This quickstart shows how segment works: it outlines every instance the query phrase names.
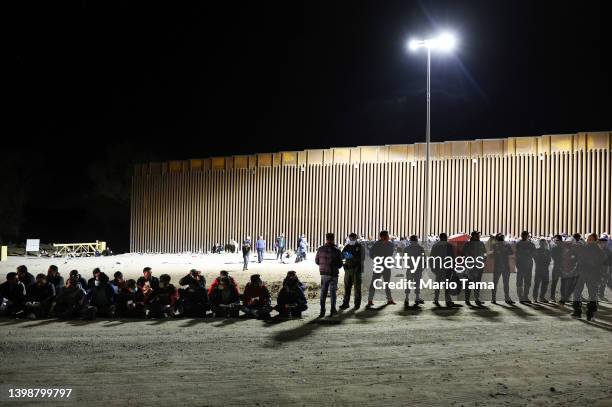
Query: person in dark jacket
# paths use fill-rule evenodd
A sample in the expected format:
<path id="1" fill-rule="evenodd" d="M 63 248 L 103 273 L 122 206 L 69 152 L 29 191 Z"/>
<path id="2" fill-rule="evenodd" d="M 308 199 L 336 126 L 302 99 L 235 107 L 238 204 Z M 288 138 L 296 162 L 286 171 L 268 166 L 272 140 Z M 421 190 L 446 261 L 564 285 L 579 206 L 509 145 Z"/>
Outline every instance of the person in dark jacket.
<path id="1" fill-rule="evenodd" d="M 533 270 L 535 250 L 536 250 L 535 245 L 529 239 L 529 232 L 523 231 L 521 234 L 521 240 L 516 243 L 515 251 L 516 269 L 516 280 L 517 294 L 521 303 L 532 303 L 529 299 L 529 294 L 531 286 Z"/>
<path id="2" fill-rule="evenodd" d="M 342 253 L 344 260 L 344 298 L 340 308 L 345 309 L 349 308 L 350 304 L 351 291 L 354 289 L 354 310 L 360 309 L 361 301 L 363 263 L 365 255 L 365 249 L 357 240 L 358 237 L 356 233 L 350 233 L 348 242 L 343 248 Z"/>
<path id="3" fill-rule="evenodd" d="M 326 241 L 324 245 L 318 248 L 315 258 L 315 263 L 319 266 L 319 270 L 321 278 L 320 307 L 320 317 L 325 317 L 325 309 L 326 299 L 329 291 L 331 306 L 330 316 L 334 316 L 337 312 L 336 307 L 336 303 L 337 287 L 339 270 L 343 265 L 342 258 L 342 254 L 334 242 L 335 237 L 333 233 L 326 233 Z"/>
<path id="4" fill-rule="evenodd" d="M 60 274 L 57 265 L 50 265 L 47 272 L 47 282 L 54 286 L 56 295 L 61 291 L 65 284 L 64 279 Z"/>
<path id="5" fill-rule="evenodd" d="M 538 302 L 548 303 L 548 300 L 545 298 L 549 282 L 549 268 L 551 260 L 551 254 L 548 243 L 545 239 L 539 239 L 539 246 L 536 250 L 534 258 L 535 262 L 535 273 L 533 291 L 532 297 L 534 301 L 540 301 Z"/>
<path id="6" fill-rule="evenodd" d="M 92 272 L 92 278 L 91 278 L 87 281 L 87 285 L 86 292 L 91 290 L 95 287 L 96 281 L 100 280 L 99 279 L 99 275 L 103 272 L 101 272 L 100 268 L 94 268 Z"/>
<path id="7" fill-rule="evenodd" d="M 149 267 L 145 267 L 143 270 L 143 276 L 137 280 L 137 285 L 139 289 L 146 293 L 151 290 L 156 291 L 159 287 L 159 282 L 160 282 L 158 278 L 152 275 L 152 269 Z"/>
<path id="8" fill-rule="evenodd" d="M 71 270 L 69 274 L 69 278 L 74 278 L 77 284 L 79 284 L 82 289 L 85 290 L 87 289 L 87 281 L 82 277 L 78 271 L 79 270 Z"/>
<path id="9" fill-rule="evenodd" d="M 240 295 L 237 284 L 233 278 L 229 276 L 227 272 L 222 271 L 220 276 L 213 281 L 209 289 L 208 295 L 214 317 L 239 317 L 240 301 Z"/>
<path id="10" fill-rule="evenodd" d="M 269 291 L 259 274 L 255 274 L 250 277 L 250 281 L 246 285 L 242 296 L 243 304 L 242 309 L 245 314 L 250 317 L 255 317 L 259 319 L 270 319 L 271 303 L 271 296 Z"/>
<path id="11" fill-rule="evenodd" d="M 145 300 L 142 291 L 138 289 L 135 279 L 130 279 L 119 284 L 119 289 L 116 302 L 116 313 L 118 317 L 127 318 L 145 318 Z"/>
<path id="12" fill-rule="evenodd" d="M 509 285 L 510 267 L 509 258 L 513 253 L 512 248 L 504 241 L 505 237 L 500 233 L 496 235 L 492 245 L 494 261 L 494 271 L 493 280 L 494 286 L 492 290 L 492 298 L 491 303 L 496 305 L 496 296 L 500 275 L 504 285 L 504 290 L 505 302 L 510 305 L 515 304 L 510 297 L 509 290 Z"/>
<path id="13" fill-rule="evenodd" d="M 30 319 L 43 318 L 47 317 L 55 296 L 55 288 L 52 284 L 48 282 L 45 274 L 40 273 L 36 277 L 36 283 L 27 288 L 26 297 L 25 308 L 24 312 L 26 317 Z"/>
<path id="14" fill-rule="evenodd" d="M 26 297 L 26 289 L 22 282 L 19 281 L 17 273 L 13 272 L 9 272 L 6 276 L 6 281 L 0 285 L 0 315 L 13 317 L 18 313 L 23 311 Z"/>
<path id="15" fill-rule="evenodd" d="M 564 264 L 565 263 L 564 256 L 564 244 L 563 239 L 561 235 L 558 234 L 554 236 L 553 241 L 554 244 L 550 251 L 551 251 L 551 258 L 553 263 L 552 276 L 550 283 L 551 290 L 550 295 L 552 301 L 555 302 L 557 297 L 556 298 L 557 285 L 560 279 L 561 279 L 563 286 Z M 560 294 L 560 298 L 564 297 Z M 563 289 L 560 290 L 563 292 Z"/>
<path id="16" fill-rule="evenodd" d="M 303 290 L 303 286 L 295 273 L 289 275 L 284 279 L 283 286 L 278 295 L 277 300 L 277 305 L 273 308 L 278 312 L 280 317 L 286 317 L 290 316 L 298 318 L 301 318 L 303 311 L 307 310 L 307 300 Z"/>
<path id="17" fill-rule="evenodd" d="M 485 245 L 480 239 L 480 232 L 474 230 L 471 234 L 470 241 L 466 242 L 463 248 L 463 253 L 466 258 L 470 258 L 473 260 L 469 263 L 473 265 L 467 269 L 467 276 L 470 282 L 479 283 L 483 280 L 482 279 L 487 252 Z M 480 300 L 480 289 L 477 287 L 474 291 L 475 304 L 480 307 L 484 305 L 484 302 Z M 465 294 L 465 302 L 467 306 L 471 306 L 470 300 L 471 298 L 471 290 L 466 285 Z M 479 257 L 481 261 L 476 261 Z"/>
<path id="18" fill-rule="evenodd" d="M 447 233 L 441 233 L 439 236 L 439 241 L 434 244 L 431 250 L 430 254 L 432 265 L 432 269 L 436 277 L 436 282 L 440 283 L 450 281 L 454 268 L 447 265 L 454 264 L 454 254 L 453 246 L 448 242 Z M 452 301 L 450 293 L 448 289 L 445 289 L 445 302 L 447 307 L 457 307 L 462 305 L 456 304 Z M 434 305 L 440 306 L 439 301 L 440 289 L 437 287 L 434 291 Z M 448 260 L 449 258 L 453 260 Z"/>
<path id="19" fill-rule="evenodd" d="M 176 306 L 179 295 L 175 286 L 170 283 L 171 277 L 167 274 L 162 274 L 159 278 L 159 284 L 158 288 L 148 295 L 146 300 L 147 310 L 147 316 L 150 318 L 159 318 L 174 317 L 176 314 Z"/>
<path id="20" fill-rule="evenodd" d="M 392 257 L 395 250 L 394 244 L 389 241 L 389 232 L 384 230 L 379 233 L 379 240 L 373 244 L 370 250 L 370 258 L 373 260 L 378 257 L 383 258 Z M 374 304 L 373 301 L 375 293 L 375 281 L 383 279 L 384 283 L 389 283 L 391 276 L 391 270 L 384 266 L 385 262 L 383 261 L 381 265 L 384 269 L 380 272 L 373 272 L 372 279 L 369 287 L 367 308 L 371 308 Z M 392 297 L 391 291 L 387 284 L 385 284 L 385 291 L 388 305 L 394 305 L 395 303 Z"/>
<path id="21" fill-rule="evenodd" d="M 23 284 L 26 289 L 36 282 L 35 278 L 34 277 L 31 273 L 29 273 L 27 268 L 25 265 L 21 265 L 17 267 L 17 272 L 18 280 Z"/>
<path id="22" fill-rule="evenodd" d="M 193 269 L 188 274 L 179 280 L 179 285 L 186 288 L 179 288 L 179 308 L 184 316 L 197 318 L 206 316 L 206 313 L 209 308 L 208 297 L 206 286 L 206 280 L 199 270 Z"/>
<path id="23" fill-rule="evenodd" d="M 72 276 L 66 281 L 66 285 L 56 297 L 51 308 L 51 314 L 56 317 L 64 319 L 79 318 L 83 317 L 84 313 L 84 307 L 83 303 L 86 293 L 79 282 L 77 276 Z"/>
<path id="24" fill-rule="evenodd" d="M 573 307 L 574 311 L 571 316 L 580 318 L 582 314 L 582 292 L 586 284 L 588 295 L 588 300 L 586 314 L 587 320 L 591 320 L 594 316 L 597 309 L 597 295 L 598 285 L 601 278 L 601 269 L 606 261 L 606 256 L 598 244 L 598 236 L 594 233 L 588 236 L 586 245 L 580 245 L 577 251 L 576 272 L 578 279 L 575 286 L 573 296 Z"/>
<path id="25" fill-rule="evenodd" d="M 605 292 L 606 288 L 610 286 L 611 282 L 612 274 L 612 249 L 609 245 L 608 236 L 604 234 L 599 240 L 598 243 L 601 249 L 605 256 L 605 262 L 602 266 L 601 277 L 598 290 L 598 299 L 601 301 L 609 301 L 605 296 Z"/>
<path id="26" fill-rule="evenodd" d="M 417 235 L 411 235 L 409 239 L 408 243 L 403 250 L 404 254 L 413 259 L 412 264 L 416 265 L 414 269 L 406 269 L 406 280 L 414 282 L 415 286 L 415 301 L 414 306 L 417 307 L 425 302 L 420 297 L 420 283 L 422 278 L 423 270 L 424 252 L 425 254 L 424 248 L 419 244 Z M 410 307 L 409 299 L 410 289 L 408 286 L 405 290 L 405 294 L 404 307 Z"/>
<path id="27" fill-rule="evenodd" d="M 105 273 L 101 272 L 96 274 L 96 277 L 93 286 L 87 294 L 89 318 L 92 319 L 98 316 L 110 318 L 115 316 L 115 292 L 109 281 L 109 277 Z"/>

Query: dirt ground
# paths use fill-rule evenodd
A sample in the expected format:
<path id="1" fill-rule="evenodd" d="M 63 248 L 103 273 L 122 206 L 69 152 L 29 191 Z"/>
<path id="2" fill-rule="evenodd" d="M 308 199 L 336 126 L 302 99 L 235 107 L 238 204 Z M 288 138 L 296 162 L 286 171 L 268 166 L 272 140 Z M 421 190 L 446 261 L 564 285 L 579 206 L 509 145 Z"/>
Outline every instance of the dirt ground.
<path id="1" fill-rule="evenodd" d="M 428 301 L 421 310 L 405 309 L 400 305 L 344 312 L 337 317 L 318 319 L 318 303 L 313 300 L 303 319 L 266 322 L 246 319 L 96 320 L 91 322 L 46 320 L 30 321 L 0 319 L 0 388 L 61 386 L 74 388 L 72 400 L 84 405 L 194 405 L 198 406 L 269 405 L 394 405 L 409 406 L 570 405 L 596 407 L 612 405 L 612 303 L 602 303 L 594 322 L 571 319 L 569 308 L 556 305 L 489 305 L 485 308 L 436 308 Z M 152 264 L 157 275 L 172 270 L 177 277 L 200 260 L 186 257 L 142 258 L 126 255 L 101 259 L 74 259 L 63 265 L 56 259 L 35 259 L 26 261 L 33 273 L 55 261 L 65 276 L 71 268 L 88 269 L 97 264 L 110 270 L 117 261 L 129 277 L 138 275 L 144 263 Z M 266 280 L 276 280 L 296 265 L 252 264 L 248 273 L 238 271 L 242 265 L 228 264 L 230 259 L 218 257 L 204 261 L 208 282 L 221 266 L 230 269 L 241 282 L 260 268 Z M 319 279 L 311 260 L 296 266 L 302 279 L 313 284 Z M 0 266 L 1 274 L 14 269 L 24 258 L 11 258 Z M 51 401 L 9 403 L 1 395 L 0 405 L 48 405 Z M 394 293 L 401 302 L 404 293 Z"/>

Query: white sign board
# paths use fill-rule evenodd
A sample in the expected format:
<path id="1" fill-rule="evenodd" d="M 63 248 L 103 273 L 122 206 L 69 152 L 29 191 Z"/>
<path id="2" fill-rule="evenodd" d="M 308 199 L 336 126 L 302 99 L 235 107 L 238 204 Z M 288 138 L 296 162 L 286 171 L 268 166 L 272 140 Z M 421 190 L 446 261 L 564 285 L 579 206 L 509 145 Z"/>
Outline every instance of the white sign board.
<path id="1" fill-rule="evenodd" d="M 40 243 L 40 239 L 27 239 L 26 244 L 26 252 L 38 252 L 39 250 Z"/>

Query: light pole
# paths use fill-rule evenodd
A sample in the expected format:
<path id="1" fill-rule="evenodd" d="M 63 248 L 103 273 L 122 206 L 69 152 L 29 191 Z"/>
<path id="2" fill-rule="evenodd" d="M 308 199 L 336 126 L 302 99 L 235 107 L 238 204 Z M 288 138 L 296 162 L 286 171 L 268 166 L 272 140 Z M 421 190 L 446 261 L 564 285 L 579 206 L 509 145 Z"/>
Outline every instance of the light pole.
<path id="1" fill-rule="evenodd" d="M 427 245 L 429 232 L 430 214 L 430 204 L 431 198 L 430 185 L 430 100 L 431 102 L 430 81 L 431 50 L 437 50 L 447 52 L 451 51 L 455 46 L 456 40 L 451 34 L 445 33 L 434 39 L 418 40 L 410 40 L 408 44 L 409 49 L 414 52 L 421 48 L 425 48 L 427 52 L 427 82 L 426 99 L 427 103 L 426 124 L 426 147 L 425 162 L 424 221 L 422 233 L 422 239 L 423 245 Z"/>

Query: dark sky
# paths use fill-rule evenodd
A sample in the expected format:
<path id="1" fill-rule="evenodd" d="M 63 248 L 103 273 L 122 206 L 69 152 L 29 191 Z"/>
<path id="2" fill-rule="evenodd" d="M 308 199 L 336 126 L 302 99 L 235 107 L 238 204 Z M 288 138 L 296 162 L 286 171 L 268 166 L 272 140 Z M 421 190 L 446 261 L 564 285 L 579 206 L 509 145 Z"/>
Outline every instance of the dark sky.
<path id="1" fill-rule="evenodd" d="M 422 142 L 425 135 L 425 55 L 406 53 L 405 41 L 412 36 L 428 36 L 441 30 L 452 30 L 459 38 L 458 50 L 450 55 L 434 55 L 432 62 L 432 137 L 433 141 L 549 134 L 612 129 L 610 62 L 610 8 L 605 1 L 384 1 L 228 2 L 163 2 L 65 2 L 23 3 L 11 17 L 8 128 L 3 135 L 5 175 L 26 170 L 22 227 L 17 233 L 4 232 L 0 239 L 41 236 L 48 240 L 91 238 L 114 240 L 122 247 L 127 240 L 129 169 L 135 161 L 162 160 L 325 147 Z M 13 206 L 5 203 L 1 216 L 10 216 Z"/>

